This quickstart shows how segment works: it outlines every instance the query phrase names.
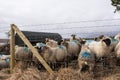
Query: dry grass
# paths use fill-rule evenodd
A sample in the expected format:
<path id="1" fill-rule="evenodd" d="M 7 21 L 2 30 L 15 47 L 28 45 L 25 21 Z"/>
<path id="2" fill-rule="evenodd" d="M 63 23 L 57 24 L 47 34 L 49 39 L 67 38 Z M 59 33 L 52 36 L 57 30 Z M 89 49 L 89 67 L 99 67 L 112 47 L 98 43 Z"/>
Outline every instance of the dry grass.
<path id="1" fill-rule="evenodd" d="M 69 66 L 68 68 L 61 68 L 57 71 L 55 71 L 55 75 L 54 76 L 49 74 L 49 73 L 45 71 L 41 71 L 37 69 L 36 68 L 31 66 L 32 67 L 27 67 L 26 63 L 24 62 L 19 62 L 15 67 L 13 71 L 13 74 L 9 74 L 9 73 L 8 69 L 4 69 L 0 71 L 0 80 L 120 80 L 120 66 L 117 66 L 115 65 L 116 63 L 115 59 L 113 57 L 112 55 L 109 59 L 107 59 L 110 63 L 109 67 L 104 67 L 99 63 L 95 64 L 98 66 L 95 67 L 94 76 L 93 78 L 87 71 L 82 73 L 82 77 L 80 77 L 79 73 L 78 69 L 79 71 L 78 67 L 75 67 L 78 65 L 73 65 L 73 67 Z"/>
<path id="2" fill-rule="evenodd" d="M 3 73 L 1 70 L 0 75 L 3 77 L 0 77 L 0 80 L 7 80 L 5 79 L 10 80 L 120 80 L 120 67 L 115 67 L 115 68 L 111 70 L 106 70 L 108 69 L 101 71 L 100 70 L 95 72 L 95 76 L 94 78 L 90 76 L 88 72 L 83 72 L 83 73 L 82 77 L 79 76 L 78 69 L 68 68 L 62 68 L 58 71 L 55 72 L 55 76 L 51 75 L 47 72 L 42 72 L 33 67 L 30 68 L 27 68 L 23 70 L 24 69 L 16 69 L 16 71 L 14 71 L 14 73 L 10 75 L 10 74 L 6 72 L 8 70 L 4 70 Z"/>

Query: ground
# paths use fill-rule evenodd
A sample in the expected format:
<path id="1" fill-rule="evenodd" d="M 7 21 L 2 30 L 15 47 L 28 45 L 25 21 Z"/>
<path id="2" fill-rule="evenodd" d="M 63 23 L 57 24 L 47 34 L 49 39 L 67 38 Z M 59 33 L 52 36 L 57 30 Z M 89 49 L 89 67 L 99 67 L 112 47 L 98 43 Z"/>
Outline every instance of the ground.
<path id="1" fill-rule="evenodd" d="M 91 76 L 87 71 L 82 73 L 82 77 L 80 77 L 79 72 L 79 68 L 77 64 L 74 64 L 74 63 L 69 66 L 70 67 L 65 68 L 61 68 L 57 71 L 54 71 L 55 74 L 54 75 L 50 75 L 47 71 L 43 70 L 45 71 L 38 70 L 36 67 L 32 66 L 27 66 L 26 68 L 25 63 L 21 62 L 18 63 L 15 67 L 12 74 L 9 73 L 9 69 L 5 68 L 7 69 L 2 69 L 0 72 L 0 80 L 120 80 L 120 66 L 117 66 L 116 63 L 116 59 L 111 56 L 111 57 L 107 59 L 109 63 L 109 66 L 103 67 L 101 63 L 97 63 L 94 71 L 94 76 Z"/>

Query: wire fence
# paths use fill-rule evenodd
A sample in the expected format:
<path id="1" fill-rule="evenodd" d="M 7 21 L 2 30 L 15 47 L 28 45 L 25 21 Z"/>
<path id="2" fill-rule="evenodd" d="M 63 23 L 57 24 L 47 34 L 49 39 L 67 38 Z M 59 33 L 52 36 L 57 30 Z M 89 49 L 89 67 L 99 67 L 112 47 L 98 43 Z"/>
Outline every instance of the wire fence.
<path id="1" fill-rule="evenodd" d="M 46 26 L 51 25 L 60 25 L 62 24 L 62 28 L 61 26 L 56 28 L 56 26 L 55 26 L 52 28 L 41 28 L 40 26 L 42 25 L 37 25 L 38 27 L 36 28 L 40 28 L 38 30 L 38 32 L 44 31 L 43 32 L 47 31 L 50 32 L 57 32 L 61 34 L 62 36 L 66 35 L 64 36 L 68 36 L 72 34 L 75 34 L 81 37 L 81 36 L 85 37 L 83 36 L 87 37 L 87 38 L 92 36 L 93 37 L 97 36 L 101 34 L 109 35 L 110 36 L 114 36 L 120 32 L 120 24 L 110 25 L 101 25 L 85 26 L 79 26 L 79 25 L 72 27 L 74 26 L 71 26 L 63 27 L 63 25 L 76 23 L 80 23 L 78 22 L 74 22 L 68 23 L 70 22 L 66 23 L 68 22 L 64 23 L 62 23 L 50 24 L 41 24 Z M 72 67 L 74 68 L 78 67 L 78 63 L 76 59 L 75 61 L 69 63 L 67 62 L 68 63 L 64 62 L 48 63 L 52 69 L 57 70 L 61 68 L 65 68 Z M 103 70 L 102 73 L 104 73 L 109 74 L 106 72 L 112 72 L 112 69 L 115 68 L 113 64 L 110 69 Z M 37 63 L 36 65 L 40 70 L 41 68 L 40 72 L 41 71 L 43 70 L 44 72 L 44 67 L 39 63 Z M 95 66 L 99 68 L 100 67 L 106 68 L 110 66 L 104 67 L 102 66 L 104 65 L 98 64 Z M 27 29 L 30 30 L 31 29 L 32 31 L 33 28 L 33 25 L 30 25 L 28 26 L 32 26 L 30 29 L 29 28 L 26 28 L 27 31 Z M 27 60 L 21 60 L 19 61 L 34 62 L 30 60 L 31 61 Z M 104 20 L 98 20 L 94 21 L 90 21 L 93 22 L 97 22 L 102 21 Z M 33 65 L 34 64 L 29 64 L 28 66 L 29 68 L 29 65 Z M 89 22 L 87 21 L 81 21 L 84 22 Z M 19 26 L 21 27 L 25 27 L 26 26 Z M 96 28 L 94 31 L 93 28 Z M 103 28 L 103 32 L 102 30 Z M 79 68 L 78 69 L 79 71 Z"/>
<path id="2" fill-rule="evenodd" d="M 68 38 L 71 34 L 75 34 L 79 36 L 80 37 L 86 38 L 88 37 L 92 38 L 91 37 L 99 36 L 100 34 L 104 34 L 110 36 L 114 36 L 120 32 L 120 25 L 119 23 L 120 19 L 106 19 L 102 20 L 91 20 L 81 21 L 71 22 L 55 23 L 44 24 L 30 25 L 21 25 L 21 28 L 26 29 L 23 27 L 32 27 L 28 30 L 32 30 L 40 32 L 56 32 L 60 34 L 64 37 L 66 38 L 66 37 Z M 37 28 L 37 30 L 33 29 L 33 27 Z"/>
<path id="3" fill-rule="evenodd" d="M 68 38 L 71 34 L 75 34 L 79 36 L 80 37 L 86 38 L 89 37 L 93 37 L 97 36 L 101 34 L 104 34 L 109 36 L 113 36 L 119 33 L 120 31 L 120 20 L 119 18 L 117 19 L 111 19 L 95 20 L 91 20 L 75 21 L 70 22 L 56 23 L 41 24 L 37 24 L 23 25 L 18 25 L 21 30 L 29 31 L 42 32 L 53 32 L 61 34 L 63 37 Z M 1 34 L 4 34 L 1 36 L 5 37 L 5 36 L 7 37 L 5 33 L 9 31 L 10 27 L 9 26 L 11 25 L 6 26 L 6 24 L 0 24 L 0 28 L 1 28 L 0 30 Z"/>
<path id="4" fill-rule="evenodd" d="M 32 30 L 39 32 L 55 32 L 59 33 L 63 36 L 66 37 L 67 35 L 67 37 L 71 35 L 71 34 L 75 34 L 79 36 L 80 37 L 85 37 L 87 38 L 99 36 L 99 35 L 104 34 L 110 36 L 114 36 L 120 32 L 120 24 L 118 24 L 118 21 L 120 21 L 120 19 L 108 19 L 104 20 L 96 20 L 86 21 L 72 22 L 56 23 L 45 24 L 31 25 L 20 25 L 20 28 L 27 30 L 31 30 L 34 31 Z M 63 62 L 59 62 L 59 63 L 64 65 L 64 67 L 67 67 L 68 65 L 71 66 L 75 66 L 77 65 L 77 61 L 73 62 L 72 62 L 68 64 L 68 63 Z M 51 67 L 54 69 L 55 67 L 55 69 L 58 68 L 58 65 L 54 64 L 53 63 Z M 99 65 L 101 64 L 97 65 L 95 66 L 97 67 L 103 67 L 103 65 Z M 35 64 L 40 68 L 41 68 L 41 64 Z M 116 23 L 117 24 L 110 23 L 111 21 L 115 21 Z M 86 23 L 90 23 L 91 25 L 86 24 Z M 105 22 L 108 22 L 104 24 L 102 24 Z M 92 24 L 94 23 L 99 23 L 97 24 Z M 100 22 L 104 22 L 102 23 Z"/>
<path id="5" fill-rule="evenodd" d="M 29 25 L 20 25 L 23 26 L 37 26 L 48 25 L 46 26 L 51 25 L 63 24 L 67 24 L 78 23 L 82 23 L 95 22 L 103 22 L 116 21 L 120 21 L 119 17 L 118 19 L 109 19 L 97 20 L 89 20 L 77 21 L 69 22 L 57 23 L 51 23 L 45 24 L 41 24 L 31 25 L 33 24 Z"/>

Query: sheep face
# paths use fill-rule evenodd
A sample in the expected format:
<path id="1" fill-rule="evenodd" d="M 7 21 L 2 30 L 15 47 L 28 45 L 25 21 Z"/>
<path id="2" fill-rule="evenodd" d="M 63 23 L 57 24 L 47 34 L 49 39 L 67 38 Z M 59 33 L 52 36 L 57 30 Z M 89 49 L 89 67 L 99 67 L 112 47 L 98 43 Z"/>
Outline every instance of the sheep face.
<path id="1" fill-rule="evenodd" d="M 43 55 L 45 53 L 49 53 L 50 52 L 50 48 L 46 46 L 45 46 L 41 48 L 41 54 Z"/>
<path id="2" fill-rule="evenodd" d="M 72 34 L 70 40 L 71 41 L 76 40 L 76 35 Z"/>
<path id="3" fill-rule="evenodd" d="M 51 55 L 52 52 L 50 48 L 51 47 L 45 46 L 41 48 L 41 53 L 40 54 L 48 63 L 50 58 L 50 57 L 52 54 Z"/>
<path id="4" fill-rule="evenodd" d="M 101 40 L 108 46 L 110 46 L 111 42 L 112 41 L 108 38 Z"/>

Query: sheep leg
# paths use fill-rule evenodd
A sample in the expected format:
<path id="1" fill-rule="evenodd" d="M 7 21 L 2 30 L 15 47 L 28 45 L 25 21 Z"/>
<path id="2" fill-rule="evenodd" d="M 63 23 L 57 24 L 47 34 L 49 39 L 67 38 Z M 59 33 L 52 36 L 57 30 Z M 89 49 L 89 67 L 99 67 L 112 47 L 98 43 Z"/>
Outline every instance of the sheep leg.
<path id="1" fill-rule="evenodd" d="M 100 58 L 102 65 L 104 65 L 104 61 L 103 57 Z"/>
<path id="2" fill-rule="evenodd" d="M 79 68 L 80 74 L 82 71 L 82 66 L 80 66 L 80 70 Z"/>
<path id="3" fill-rule="evenodd" d="M 94 65 L 95 64 L 91 63 L 89 65 L 89 73 L 90 73 L 93 78 L 94 76 Z"/>
<path id="4" fill-rule="evenodd" d="M 120 66 L 120 59 L 117 58 L 117 64 L 115 65 Z"/>
<path id="5" fill-rule="evenodd" d="M 101 62 L 104 67 L 106 66 L 105 61 L 105 57 L 101 57 Z"/>
<path id="6" fill-rule="evenodd" d="M 70 63 L 71 59 L 71 57 L 69 56 L 67 56 L 67 62 Z"/>
<path id="7" fill-rule="evenodd" d="M 83 61 L 82 61 L 79 59 L 78 59 L 79 71 L 81 73 L 83 66 Z"/>
<path id="8" fill-rule="evenodd" d="M 100 61 L 101 58 L 100 58 L 95 55 L 95 61 L 96 63 Z"/>

